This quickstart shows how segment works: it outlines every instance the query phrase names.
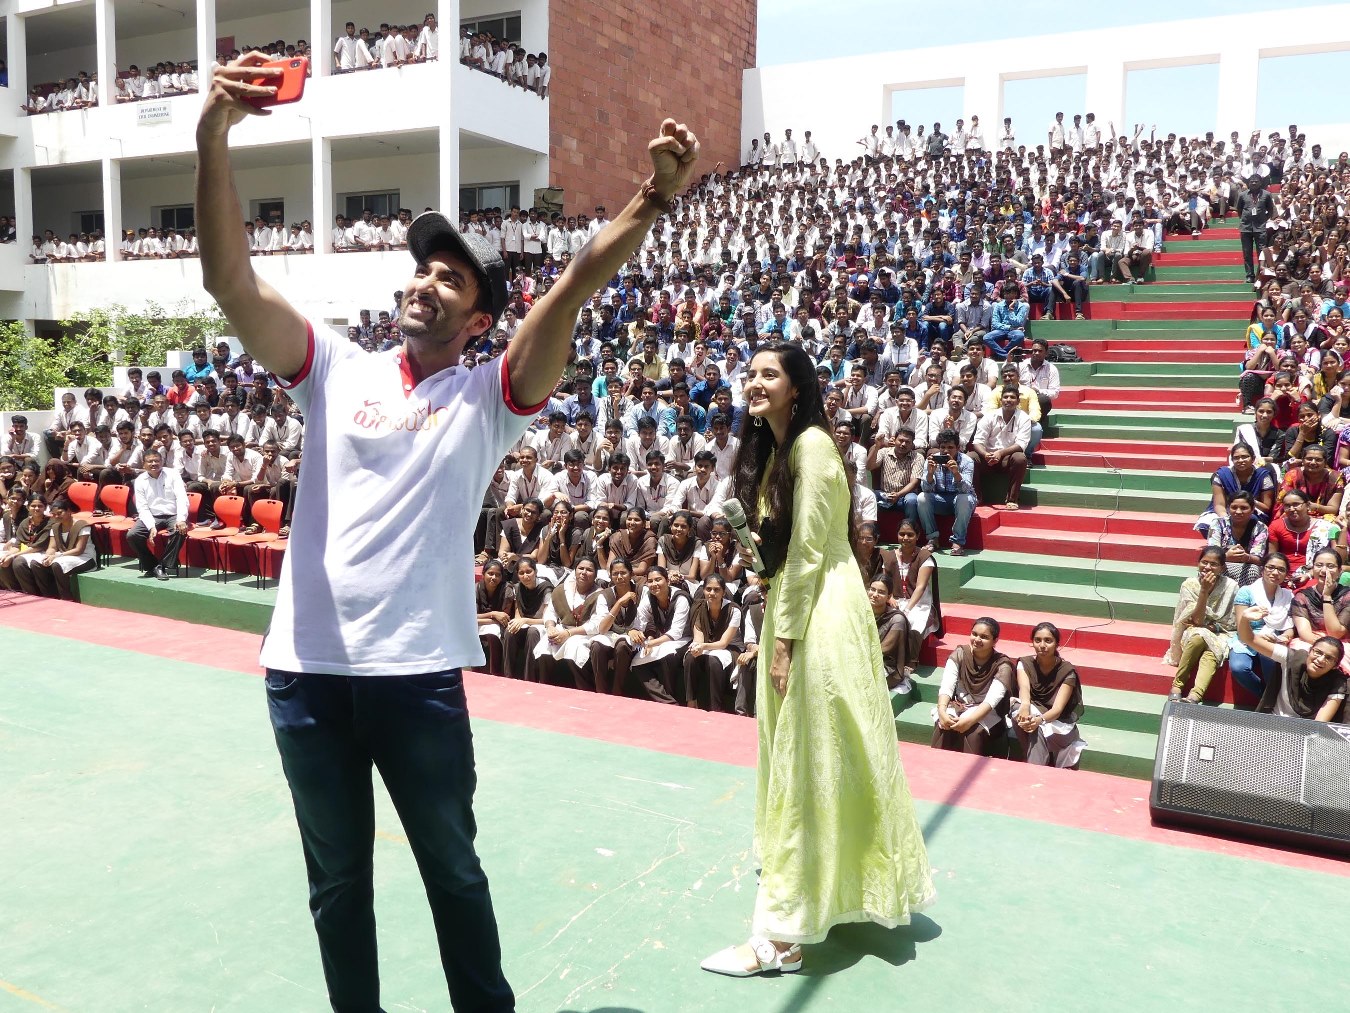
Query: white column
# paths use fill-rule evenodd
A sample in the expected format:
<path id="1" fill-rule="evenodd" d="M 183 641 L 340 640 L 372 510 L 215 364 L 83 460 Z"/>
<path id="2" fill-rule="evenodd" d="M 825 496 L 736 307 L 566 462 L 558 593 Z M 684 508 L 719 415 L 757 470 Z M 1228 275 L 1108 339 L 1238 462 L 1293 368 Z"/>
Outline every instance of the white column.
<path id="1" fill-rule="evenodd" d="M 31 237 L 35 232 L 32 189 L 32 169 L 17 167 L 13 171 L 13 180 L 15 211 L 15 224 L 16 244 L 20 244 L 26 252 L 31 241 Z M 10 19 L 11 25 L 15 22 L 22 22 L 21 18 L 15 17 Z"/>
<path id="2" fill-rule="evenodd" d="M 335 217 L 332 183 L 332 169 L 331 140 L 315 134 L 312 139 L 312 194 L 315 255 L 324 255 L 331 252 L 331 236 Z"/>
<path id="3" fill-rule="evenodd" d="M 196 0 L 196 45 L 198 77 L 200 92 L 204 96 L 210 81 L 211 69 L 217 55 L 215 42 L 216 38 L 216 0 Z"/>
<path id="4" fill-rule="evenodd" d="M 96 68 L 98 75 L 98 98 L 100 106 L 110 106 L 115 104 L 115 81 L 117 68 L 116 46 L 115 14 L 112 0 L 96 0 L 95 6 L 96 24 Z"/>
<path id="5" fill-rule="evenodd" d="M 1003 100 L 1002 75 L 996 70 L 981 68 L 971 70 L 965 75 L 963 92 L 962 117 L 969 126 L 971 116 L 978 116 L 987 146 L 992 149 L 997 147 L 996 131 L 1001 128 Z"/>
<path id="6" fill-rule="evenodd" d="M 105 255 L 108 262 L 120 259 L 120 243 L 122 236 L 122 201 L 120 171 L 120 161 L 107 156 L 102 159 L 102 184 L 105 244 Z"/>
<path id="7" fill-rule="evenodd" d="M 1216 129 L 1216 137 L 1227 138 L 1232 131 L 1237 130 L 1244 146 L 1252 130 L 1257 127 L 1256 113 L 1260 59 L 1259 47 L 1226 48 L 1220 53 Z M 1285 124 L 1266 124 L 1270 127 L 1283 127 Z"/>
<path id="8" fill-rule="evenodd" d="M 13 104 L 17 106 L 25 101 L 28 91 L 26 56 L 26 19 L 16 13 L 11 13 L 6 17 L 7 37 L 7 46 L 6 59 L 9 78 L 9 94 L 14 97 Z"/>
<path id="9" fill-rule="evenodd" d="M 330 0 L 311 0 L 310 37 L 310 46 L 312 57 L 312 75 L 316 78 L 330 75 L 332 64 L 332 48 L 334 44 L 334 36 L 332 30 L 332 13 Z M 316 238 L 316 250 L 318 245 Z"/>
<path id="10" fill-rule="evenodd" d="M 438 169 L 439 197 L 439 210 L 457 226 L 459 219 L 460 147 L 460 132 L 453 115 L 454 101 L 453 86 L 455 70 L 459 69 L 458 56 L 458 38 L 460 18 L 460 0 L 437 0 L 436 13 L 440 42 L 440 55 L 436 72 L 437 82 L 433 85 L 443 98 L 439 107 L 438 127 L 440 155 Z"/>
<path id="11" fill-rule="evenodd" d="M 1099 63 L 1095 60 L 1087 66 L 1084 114 L 1094 112 L 1096 123 L 1105 139 L 1110 124 L 1114 124 L 1117 134 L 1133 135 L 1132 125 L 1125 123 L 1126 77 L 1127 70 L 1123 62 L 1106 59 Z M 1066 125 L 1071 123 L 1074 110 L 1066 110 Z"/>

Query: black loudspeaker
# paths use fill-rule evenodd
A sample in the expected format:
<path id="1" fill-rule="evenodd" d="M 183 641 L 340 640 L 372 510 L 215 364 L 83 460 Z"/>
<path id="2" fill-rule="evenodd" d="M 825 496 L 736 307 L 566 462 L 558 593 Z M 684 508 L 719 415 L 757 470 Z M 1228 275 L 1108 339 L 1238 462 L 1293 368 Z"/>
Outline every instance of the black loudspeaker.
<path id="1" fill-rule="evenodd" d="M 1184 702 L 1169 702 L 1163 711 L 1150 796 L 1150 810 L 1153 820 L 1350 854 L 1350 726 L 1203 706 Z"/>

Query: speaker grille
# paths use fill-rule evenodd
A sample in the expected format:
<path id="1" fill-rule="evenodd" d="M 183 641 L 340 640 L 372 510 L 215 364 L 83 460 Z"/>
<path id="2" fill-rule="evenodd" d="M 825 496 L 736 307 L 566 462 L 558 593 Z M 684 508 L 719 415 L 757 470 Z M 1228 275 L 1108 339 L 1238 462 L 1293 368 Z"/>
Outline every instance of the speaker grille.
<path id="1" fill-rule="evenodd" d="M 1337 735 L 1322 735 L 1308 738 L 1307 759 L 1309 775 L 1307 783 L 1308 801 L 1311 808 L 1311 827 L 1314 832 L 1328 836 L 1350 839 L 1350 746 Z"/>
<path id="2" fill-rule="evenodd" d="M 1173 715 L 1169 725 L 1162 776 L 1165 783 L 1162 801 L 1172 806 L 1235 819 L 1302 828 L 1310 827 L 1310 818 L 1302 797 L 1303 757 L 1307 729 L 1254 727 L 1242 722 L 1209 719 L 1230 716 L 1224 712 L 1216 711 L 1199 715 Z"/>

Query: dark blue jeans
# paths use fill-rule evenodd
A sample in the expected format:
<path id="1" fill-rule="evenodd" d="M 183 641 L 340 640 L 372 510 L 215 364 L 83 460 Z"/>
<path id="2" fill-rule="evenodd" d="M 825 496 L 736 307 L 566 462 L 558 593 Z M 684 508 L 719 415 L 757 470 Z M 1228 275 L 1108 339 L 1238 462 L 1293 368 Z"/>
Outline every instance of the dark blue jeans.
<path id="1" fill-rule="evenodd" d="M 426 887 L 453 1009 L 460 1013 L 500 1013 L 515 1010 L 513 994 L 501 970 L 501 949 L 487 881 L 474 848 L 476 826 L 471 806 L 476 783 L 471 732 L 461 674 L 457 669 L 433 674 L 395 677 L 360 677 L 268 671 L 265 680 L 271 722 L 295 806 L 309 882 L 310 903 L 332 1008 L 339 1013 L 374 1013 L 380 1009 L 372 872 L 374 815 L 371 765 L 378 769 L 401 820 Z"/>

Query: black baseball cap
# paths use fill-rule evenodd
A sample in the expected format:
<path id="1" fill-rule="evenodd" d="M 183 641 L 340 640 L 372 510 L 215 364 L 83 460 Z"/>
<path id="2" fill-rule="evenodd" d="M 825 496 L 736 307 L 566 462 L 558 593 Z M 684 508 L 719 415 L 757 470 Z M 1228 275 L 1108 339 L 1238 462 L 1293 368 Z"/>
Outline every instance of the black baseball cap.
<path id="1" fill-rule="evenodd" d="M 506 267 L 500 254 L 485 238 L 474 233 L 460 233 L 442 213 L 428 210 L 417 216 L 409 228 L 407 239 L 410 252 L 418 263 L 424 263 L 434 252 L 447 250 L 465 258 L 474 267 L 479 283 L 485 291 L 494 323 L 500 317 L 508 302 L 508 288 Z"/>

